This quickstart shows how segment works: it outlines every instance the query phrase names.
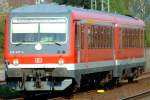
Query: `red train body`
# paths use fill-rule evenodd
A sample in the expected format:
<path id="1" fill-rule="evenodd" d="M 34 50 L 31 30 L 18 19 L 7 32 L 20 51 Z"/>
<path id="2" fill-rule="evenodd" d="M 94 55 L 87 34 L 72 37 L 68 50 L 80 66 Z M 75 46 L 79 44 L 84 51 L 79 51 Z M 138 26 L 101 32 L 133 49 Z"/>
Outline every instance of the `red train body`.
<path id="1" fill-rule="evenodd" d="M 144 34 L 144 23 L 142 20 L 126 16 L 116 14 L 112 14 L 90 10 L 86 10 L 72 7 L 68 6 L 58 5 L 53 4 L 49 5 L 41 4 L 43 5 L 39 5 L 27 6 L 23 7 L 12 10 L 6 18 L 5 25 L 5 34 L 4 53 L 4 57 L 6 69 L 6 79 L 8 83 L 14 88 L 18 90 L 27 90 L 31 91 L 42 90 L 63 90 L 70 86 L 74 82 L 79 86 L 83 86 L 89 83 L 89 81 L 100 81 L 105 80 L 109 77 L 110 81 L 112 79 L 119 80 L 123 78 L 129 77 L 133 77 L 138 76 L 139 72 L 144 69 L 145 59 Z M 33 26 L 32 28 L 29 26 Z M 44 11 L 42 10 L 47 9 Z"/>

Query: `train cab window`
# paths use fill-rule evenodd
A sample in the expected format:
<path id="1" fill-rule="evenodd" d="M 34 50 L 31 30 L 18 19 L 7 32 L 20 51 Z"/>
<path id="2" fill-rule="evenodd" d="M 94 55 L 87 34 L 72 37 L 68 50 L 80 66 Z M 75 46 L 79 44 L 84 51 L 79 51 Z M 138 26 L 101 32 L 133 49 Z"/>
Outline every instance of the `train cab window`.
<path id="1" fill-rule="evenodd" d="M 19 42 L 26 43 L 34 43 L 38 42 L 43 43 L 54 43 L 58 42 L 63 43 L 67 41 L 66 35 L 67 33 L 67 20 L 64 18 L 48 18 L 50 19 L 41 18 L 41 20 L 39 20 L 35 18 L 13 18 L 11 24 L 11 37 L 12 35 L 11 42 L 14 43 L 21 43 Z"/>

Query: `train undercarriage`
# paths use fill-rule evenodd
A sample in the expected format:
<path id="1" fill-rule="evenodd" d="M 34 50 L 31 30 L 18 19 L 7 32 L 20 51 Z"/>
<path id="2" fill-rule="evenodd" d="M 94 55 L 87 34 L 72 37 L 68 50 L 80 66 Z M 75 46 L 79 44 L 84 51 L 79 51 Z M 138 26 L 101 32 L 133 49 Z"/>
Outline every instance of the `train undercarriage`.
<path id="1" fill-rule="evenodd" d="M 29 91 L 59 91 L 64 90 L 72 84 L 73 80 L 71 77 L 65 77 L 55 76 L 56 73 L 55 72 L 54 73 L 55 69 L 9 69 L 6 73 L 6 80 L 8 85 L 14 89 L 20 91 L 24 91 L 22 90 Z"/>
<path id="2" fill-rule="evenodd" d="M 117 76 L 119 77 L 114 77 L 114 73 L 113 70 L 110 70 L 101 72 L 86 74 L 81 74 L 80 79 L 81 80 L 77 80 L 76 77 L 70 77 L 74 75 L 70 75 L 68 76 L 64 74 L 63 75 L 57 72 L 56 69 L 10 69 L 6 71 L 6 79 L 8 86 L 9 86 L 14 89 L 20 91 L 62 91 L 67 89 L 71 92 L 75 91 L 79 88 L 95 87 L 98 88 L 113 88 L 113 87 L 118 85 L 120 81 L 121 80 L 125 80 L 127 79 L 129 83 L 134 81 L 134 79 L 140 76 L 144 70 L 144 67 L 142 66 L 138 67 L 135 67 L 124 69 L 121 70 L 121 75 Z M 61 70 L 63 69 L 58 69 Z"/>

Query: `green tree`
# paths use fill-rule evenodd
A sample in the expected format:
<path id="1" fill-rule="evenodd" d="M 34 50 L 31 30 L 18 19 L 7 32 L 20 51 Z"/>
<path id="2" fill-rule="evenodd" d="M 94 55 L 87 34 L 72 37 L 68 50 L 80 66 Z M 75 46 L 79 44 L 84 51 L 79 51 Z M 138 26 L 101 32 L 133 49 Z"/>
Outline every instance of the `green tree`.
<path id="1" fill-rule="evenodd" d="M 4 16 L 0 16 L 0 50 L 2 50 L 3 46 L 3 39 L 4 27 L 4 21 L 5 17 Z"/>

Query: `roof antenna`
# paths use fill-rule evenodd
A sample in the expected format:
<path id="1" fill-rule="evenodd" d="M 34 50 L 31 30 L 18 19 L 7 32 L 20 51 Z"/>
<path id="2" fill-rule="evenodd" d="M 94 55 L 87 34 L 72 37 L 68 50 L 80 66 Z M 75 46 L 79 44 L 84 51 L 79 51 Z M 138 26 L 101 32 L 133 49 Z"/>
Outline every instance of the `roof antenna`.
<path id="1" fill-rule="evenodd" d="M 45 2 L 45 0 L 35 0 L 35 4 L 41 4 Z"/>

